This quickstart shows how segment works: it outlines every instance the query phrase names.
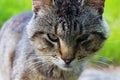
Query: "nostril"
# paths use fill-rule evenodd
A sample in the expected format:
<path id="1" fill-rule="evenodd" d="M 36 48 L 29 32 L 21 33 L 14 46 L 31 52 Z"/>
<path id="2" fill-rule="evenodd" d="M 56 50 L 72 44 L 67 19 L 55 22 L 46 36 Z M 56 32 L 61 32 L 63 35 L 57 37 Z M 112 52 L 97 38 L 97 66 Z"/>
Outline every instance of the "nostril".
<path id="1" fill-rule="evenodd" d="M 69 59 L 65 58 L 67 59 L 63 58 L 62 58 L 67 65 L 68 65 L 72 62 L 73 58 Z"/>

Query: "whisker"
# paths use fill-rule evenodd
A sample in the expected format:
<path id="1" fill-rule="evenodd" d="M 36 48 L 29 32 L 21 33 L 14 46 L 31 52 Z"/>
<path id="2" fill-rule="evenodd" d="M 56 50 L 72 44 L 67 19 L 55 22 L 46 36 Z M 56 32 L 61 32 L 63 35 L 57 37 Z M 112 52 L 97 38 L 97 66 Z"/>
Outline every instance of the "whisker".
<path id="1" fill-rule="evenodd" d="M 103 67 L 100 66 L 96 64 L 91 64 L 92 67 L 99 70 L 104 71 Z"/>
<path id="2" fill-rule="evenodd" d="M 38 60 L 42 59 L 40 57 L 36 57 L 34 58 L 30 58 L 25 61 L 24 60 L 24 64 L 26 64 L 32 61 L 32 62 L 38 59 Z"/>
<path id="3" fill-rule="evenodd" d="M 51 61 L 47 61 L 47 63 L 42 62 L 41 64 L 41 61 L 36 61 L 38 62 L 35 62 L 27 66 L 27 68 L 31 69 L 30 70 L 29 73 L 33 71 L 33 69 L 37 69 L 41 67 L 44 67 L 46 65 L 50 65 L 48 63 Z"/>
<path id="4" fill-rule="evenodd" d="M 88 59 L 88 67 L 92 67 L 96 69 L 98 69 L 104 71 L 104 68 L 108 68 L 109 66 L 108 60 L 110 62 L 112 62 L 112 60 L 106 57 L 100 55 L 96 55 L 96 56 Z M 104 60 L 100 60 L 103 58 L 105 58 L 105 62 Z M 99 58 L 100 58 L 100 59 L 99 59 Z"/>
<path id="5" fill-rule="evenodd" d="M 93 61 L 95 62 L 103 64 L 107 66 L 109 66 L 109 64 L 102 61 Z"/>
<path id="6" fill-rule="evenodd" d="M 104 56 L 98 55 L 98 57 L 103 58 L 110 62 L 114 62 L 112 60 Z"/>
<path id="7" fill-rule="evenodd" d="M 44 57 L 47 55 L 43 56 L 36 56 L 28 59 L 23 63 L 25 64 L 31 61 L 40 60 L 44 60 Z M 50 57 L 51 57 L 51 56 L 50 55 Z"/>

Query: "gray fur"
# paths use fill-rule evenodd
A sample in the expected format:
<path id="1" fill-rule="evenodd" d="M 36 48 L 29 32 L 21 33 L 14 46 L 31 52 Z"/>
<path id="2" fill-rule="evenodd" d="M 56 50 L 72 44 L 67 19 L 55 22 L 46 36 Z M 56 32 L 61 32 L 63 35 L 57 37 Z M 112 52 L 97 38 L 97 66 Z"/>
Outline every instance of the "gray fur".
<path id="1" fill-rule="evenodd" d="M 75 1 L 69 0 L 54 0 L 54 2 L 47 4 L 49 3 L 42 5 L 42 1 L 43 0 L 38 0 L 39 3 L 41 2 L 41 4 L 37 4 L 33 3 L 33 8 L 34 12 L 32 13 L 24 13 L 10 19 L 3 27 L 0 34 L 0 64 L 4 65 L 1 65 L 0 74 L 2 76 L 3 80 L 77 80 L 79 76 L 84 68 L 86 64 L 88 59 L 96 53 L 103 45 L 104 41 L 108 38 L 109 34 L 109 29 L 107 24 L 103 18 L 102 15 L 97 9 L 87 5 L 83 2 L 88 0 L 73 0 Z M 54 34 L 59 40 L 55 42 L 49 39 L 48 34 Z M 57 1 L 63 1 L 62 3 Z M 38 8 L 39 5 L 41 8 Z M 37 9 L 36 7 L 35 5 L 37 5 Z M 37 1 L 35 0 L 32 2 Z"/>

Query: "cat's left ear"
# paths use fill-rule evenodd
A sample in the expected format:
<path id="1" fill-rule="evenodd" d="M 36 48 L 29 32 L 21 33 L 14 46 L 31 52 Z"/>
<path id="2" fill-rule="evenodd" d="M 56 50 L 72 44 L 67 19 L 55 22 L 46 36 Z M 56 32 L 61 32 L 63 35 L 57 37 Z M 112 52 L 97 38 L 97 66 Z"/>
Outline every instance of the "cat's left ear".
<path id="1" fill-rule="evenodd" d="M 84 5 L 86 5 L 95 9 L 98 10 L 99 14 L 102 15 L 104 11 L 104 8 L 105 0 L 84 0 Z"/>
<path id="2" fill-rule="evenodd" d="M 33 10 L 33 12 L 37 13 L 41 8 L 45 8 L 47 5 L 48 7 L 52 5 L 52 0 L 32 0 Z"/>

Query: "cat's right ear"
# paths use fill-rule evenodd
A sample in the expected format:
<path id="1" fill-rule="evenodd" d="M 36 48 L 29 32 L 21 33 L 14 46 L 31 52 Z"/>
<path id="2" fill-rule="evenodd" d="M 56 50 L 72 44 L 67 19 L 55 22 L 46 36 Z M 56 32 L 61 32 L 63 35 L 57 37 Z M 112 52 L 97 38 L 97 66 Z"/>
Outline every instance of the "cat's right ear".
<path id="1" fill-rule="evenodd" d="M 46 8 L 44 7 L 49 6 L 52 4 L 52 0 L 32 0 L 32 4 L 33 12 L 36 13 L 42 8 Z"/>
<path id="2" fill-rule="evenodd" d="M 104 8 L 105 0 L 83 0 L 84 4 L 92 8 L 97 10 L 98 11 L 100 15 L 102 15 L 104 11 Z"/>
<path id="3" fill-rule="evenodd" d="M 41 1 L 39 0 L 32 0 L 32 8 L 33 12 L 37 13 L 40 9 L 41 5 Z"/>

